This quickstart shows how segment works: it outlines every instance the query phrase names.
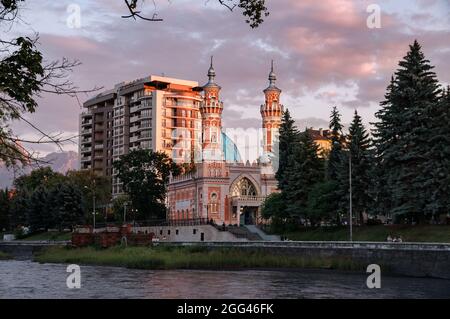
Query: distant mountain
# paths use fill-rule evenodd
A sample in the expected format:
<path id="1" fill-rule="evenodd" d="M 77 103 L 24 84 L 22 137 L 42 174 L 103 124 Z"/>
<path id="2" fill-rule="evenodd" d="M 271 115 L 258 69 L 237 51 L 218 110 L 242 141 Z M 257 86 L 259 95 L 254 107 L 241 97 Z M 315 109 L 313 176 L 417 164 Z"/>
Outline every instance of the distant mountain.
<path id="1" fill-rule="evenodd" d="M 50 164 L 43 164 L 40 166 L 47 166 L 51 167 L 54 171 L 59 172 L 63 174 L 70 170 L 74 170 L 79 168 L 78 157 L 78 153 L 71 151 L 66 152 L 51 153 L 41 159 Z M 30 173 L 35 167 L 31 166 L 19 169 L 13 170 L 12 168 L 8 169 L 4 165 L 0 163 L 0 188 L 12 187 L 11 186 L 15 177 Z"/>

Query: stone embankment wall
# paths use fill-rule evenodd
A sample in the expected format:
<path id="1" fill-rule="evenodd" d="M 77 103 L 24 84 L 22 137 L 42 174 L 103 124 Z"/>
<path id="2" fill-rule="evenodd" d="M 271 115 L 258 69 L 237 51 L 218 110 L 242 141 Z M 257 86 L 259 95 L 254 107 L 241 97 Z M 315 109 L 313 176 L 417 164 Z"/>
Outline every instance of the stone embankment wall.
<path id="1" fill-rule="evenodd" d="M 352 243 L 340 242 L 257 242 L 235 243 L 200 243 L 211 249 L 216 249 L 226 247 L 230 247 L 244 249 L 250 251 L 261 250 L 269 254 L 273 254 L 282 256 L 293 255 L 305 258 L 331 258 L 336 257 L 350 260 L 358 264 L 364 265 L 377 264 L 381 266 L 382 272 L 391 274 L 418 277 L 428 277 L 450 279 L 450 244 L 406 243 L 380 243 L 356 242 Z M 184 243 L 180 245 L 199 245 L 199 243 Z"/>

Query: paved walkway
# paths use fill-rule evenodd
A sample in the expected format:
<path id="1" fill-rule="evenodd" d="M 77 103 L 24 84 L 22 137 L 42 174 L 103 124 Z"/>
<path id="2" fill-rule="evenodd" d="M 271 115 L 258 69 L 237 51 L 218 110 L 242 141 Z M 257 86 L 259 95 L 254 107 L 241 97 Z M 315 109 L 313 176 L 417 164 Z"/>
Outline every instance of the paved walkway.
<path id="1" fill-rule="evenodd" d="M 265 241 L 279 241 L 281 240 L 280 236 L 276 235 L 269 235 L 256 226 L 254 225 L 245 225 L 245 226 L 249 231 L 258 235 Z"/>

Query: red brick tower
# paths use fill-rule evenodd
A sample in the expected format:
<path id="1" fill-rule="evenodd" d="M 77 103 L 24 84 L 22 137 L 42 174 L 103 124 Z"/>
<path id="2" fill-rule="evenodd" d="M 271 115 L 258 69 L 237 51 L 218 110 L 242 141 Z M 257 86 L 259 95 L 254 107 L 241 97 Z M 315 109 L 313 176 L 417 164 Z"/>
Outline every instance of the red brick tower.
<path id="1" fill-rule="evenodd" d="M 208 73 L 209 82 L 203 86 L 204 94 L 204 100 L 201 106 L 200 110 L 202 117 L 202 125 L 203 135 L 202 142 L 203 160 L 208 161 L 219 161 L 223 160 L 222 155 L 221 130 L 222 128 L 221 117 L 223 109 L 223 103 L 219 99 L 219 95 L 221 88 L 218 84 L 215 83 L 215 78 L 216 74 L 213 65 L 213 57 L 211 57 L 211 64 Z"/>
<path id="2" fill-rule="evenodd" d="M 281 120 L 283 109 L 283 105 L 280 104 L 280 98 L 281 90 L 275 86 L 276 76 L 274 72 L 273 61 L 272 59 L 271 67 L 271 71 L 269 75 L 269 86 L 263 91 L 265 95 L 265 104 L 260 106 L 260 110 L 262 118 L 262 125 L 264 133 L 264 138 L 263 147 L 265 153 L 273 151 L 274 140 L 278 134 L 278 131 L 281 124 Z"/>

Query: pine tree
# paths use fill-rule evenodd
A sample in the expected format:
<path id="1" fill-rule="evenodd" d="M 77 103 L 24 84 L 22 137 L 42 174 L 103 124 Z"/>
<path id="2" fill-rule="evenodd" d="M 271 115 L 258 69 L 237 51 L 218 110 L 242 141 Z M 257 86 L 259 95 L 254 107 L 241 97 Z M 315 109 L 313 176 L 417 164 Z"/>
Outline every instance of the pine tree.
<path id="1" fill-rule="evenodd" d="M 299 137 L 299 133 L 295 125 L 295 122 L 292 118 L 288 109 L 285 110 L 283 114 L 281 125 L 279 131 L 279 144 L 278 165 L 278 169 L 276 173 L 276 178 L 278 181 L 278 188 L 283 191 L 286 187 L 287 183 L 286 169 L 289 163 L 289 158 L 292 154 L 295 146 L 298 142 Z"/>
<path id="2" fill-rule="evenodd" d="M 7 188 L 5 190 L 1 189 L 0 190 L 0 231 L 2 231 L 10 228 L 10 207 L 11 205 L 9 197 L 9 192 Z"/>
<path id="3" fill-rule="evenodd" d="M 330 181 L 338 181 L 338 176 L 341 165 L 342 152 L 344 141 L 344 136 L 342 132 L 343 126 L 341 122 L 341 116 L 335 105 L 332 110 L 329 127 L 331 131 L 331 149 L 329 155 L 327 167 L 327 176 Z"/>
<path id="4" fill-rule="evenodd" d="M 288 212 L 292 218 L 296 219 L 307 216 L 308 197 L 315 184 L 323 181 L 324 177 L 324 166 L 323 159 L 319 158 L 318 153 L 318 148 L 307 129 L 304 132 L 299 135 L 299 141 L 294 148 L 293 153 L 289 156 L 288 165 L 286 171 L 286 186 L 283 193 L 286 199 L 287 207 Z"/>
<path id="5" fill-rule="evenodd" d="M 74 185 L 70 183 L 63 183 L 60 187 L 55 201 L 57 204 L 54 209 L 52 214 L 55 226 L 60 229 L 67 228 L 72 228 L 74 225 L 79 224 L 83 221 L 83 216 L 85 215 L 85 211 L 83 205 L 83 197 L 79 189 Z"/>
<path id="6" fill-rule="evenodd" d="M 400 67 L 395 74 L 387 91 L 386 99 L 382 104 L 382 109 L 375 114 L 380 121 L 375 124 L 375 134 L 380 177 L 385 186 L 384 195 L 379 197 L 384 201 L 382 206 L 390 209 L 394 215 L 401 216 L 419 222 L 425 219 L 424 213 L 433 191 L 429 185 L 431 176 L 423 170 L 431 147 L 429 143 L 432 133 L 430 127 L 437 106 L 440 90 L 433 68 L 425 58 L 420 46 L 416 40 L 407 55 L 399 63 Z"/>
<path id="7" fill-rule="evenodd" d="M 430 129 L 432 136 L 429 143 L 432 147 L 429 154 L 427 154 L 428 160 L 422 169 L 431 176 L 428 187 L 434 190 L 425 211 L 431 217 L 436 219 L 442 214 L 447 214 L 450 210 L 450 121 L 450 85 L 443 93 L 434 116 L 432 116 L 430 122 L 431 126 Z"/>
<path id="8" fill-rule="evenodd" d="M 355 111 L 353 120 L 350 126 L 347 138 L 348 142 L 348 149 L 342 159 L 342 165 L 339 174 L 340 178 L 339 189 L 341 193 L 341 206 L 347 211 L 349 211 L 349 156 L 351 156 L 352 166 L 352 206 L 354 214 L 362 224 L 363 220 L 363 213 L 367 212 L 371 204 L 371 195 L 370 191 L 372 182 L 371 168 L 373 164 L 373 153 L 370 148 L 371 144 L 368 134 L 357 111 Z"/>
<path id="9" fill-rule="evenodd" d="M 46 230 L 53 227 L 51 211 L 48 200 L 49 196 L 49 190 L 42 186 L 36 188 L 32 194 L 28 199 L 27 220 L 29 225 L 32 232 L 38 232 L 36 231 Z"/>

